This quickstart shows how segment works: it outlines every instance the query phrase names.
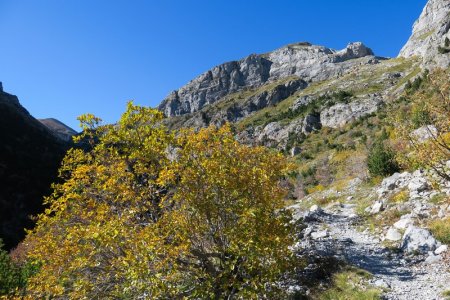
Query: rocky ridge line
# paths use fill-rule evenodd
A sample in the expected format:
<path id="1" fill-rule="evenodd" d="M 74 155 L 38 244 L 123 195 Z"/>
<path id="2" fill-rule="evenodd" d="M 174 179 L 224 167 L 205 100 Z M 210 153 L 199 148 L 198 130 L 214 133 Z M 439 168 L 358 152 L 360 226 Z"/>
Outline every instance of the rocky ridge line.
<path id="1" fill-rule="evenodd" d="M 260 86 L 267 83 L 292 76 L 296 76 L 307 82 L 317 82 L 341 75 L 353 66 L 351 60 L 374 55 L 371 49 L 360 42 L 348 44 L 345 49 L 338 51 L 321 46 L 317 46 L 306 43 L 299 43 L 286 46 L 269 53 L 260 55 L 253 54 L 239 61 L 233 61 L 215 67 L 199 76 L 178 90 L 173 92 L 157 107 L 164 112 L 168 117 L 181 115 L 195 112 L 207 105 L 214 103 L 227 95 L 245 88 Z"/>

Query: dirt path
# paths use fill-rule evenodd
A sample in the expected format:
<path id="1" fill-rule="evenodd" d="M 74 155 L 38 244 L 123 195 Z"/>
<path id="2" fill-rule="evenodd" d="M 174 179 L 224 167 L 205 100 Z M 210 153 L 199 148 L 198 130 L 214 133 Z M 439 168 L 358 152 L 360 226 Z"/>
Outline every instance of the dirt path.
<path id="1" fill-rule="evenodd" d="M 334 256 L 360 268 L 368 271 L 374 275 L 372 282 L 377 286 L 386 288 L 383 299 L 403 299 L 407 300 L 414 299 L 421 300 L 444 299 L 442 292 L 450 289 L 450 266 L 442 260 L 433 264 L 426 264 L 423 257 L 404 256 L 403 253 L 394 251 L 383 246 L 378 238 L 368 233 L 361 232 L 357 229 L 358 217 L 354 214 L 354 204 L 344 204 L 322 212 L 316 213 L 307 221 L 307 225 L 315 232 L 327 231 L 327 236 L 310 241 L 308 246 L 314 248 L 319 254 L 327 256 Z"/>

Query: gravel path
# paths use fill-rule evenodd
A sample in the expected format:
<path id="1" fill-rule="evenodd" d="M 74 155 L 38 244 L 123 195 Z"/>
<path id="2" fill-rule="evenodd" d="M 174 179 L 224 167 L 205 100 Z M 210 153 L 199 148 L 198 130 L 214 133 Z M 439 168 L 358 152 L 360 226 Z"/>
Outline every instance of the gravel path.
<path id="1" fill-rule="evenodd" d="M 313 241 L 306 242 L 316 250 L 321 255 L 331 255 L 344 260 L 360 268 L 368 271 L 374 275 L 372 283 L 377 286 L 385 288 L 384 299 L 407 300 L 414 299 L 421 300 L 444 299 L 442 292 L 450 289 L 450 268 L 449 263 L 442 260 L 433 264 L 426 264 L 423 257 L 404 255 L 400 252 L 389 249 L 383 246 L 378 238 L 370 234 L 358 231 L 357 226 L 358 217 L 354 213 L 354 208 L 352 204 L 345 204 L 313 215 L 307 222 L 314 232 L 319 232 L 325 228 L 328 233 L 327 237 L 319 238 Z"/>

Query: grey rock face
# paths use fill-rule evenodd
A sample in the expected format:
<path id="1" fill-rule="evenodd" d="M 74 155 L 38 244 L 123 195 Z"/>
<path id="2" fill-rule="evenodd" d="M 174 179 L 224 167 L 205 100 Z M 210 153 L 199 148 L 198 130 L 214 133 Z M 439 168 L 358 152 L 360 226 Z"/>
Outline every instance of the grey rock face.
<path id="1" fill-rule="evenodd" d="M 370 95 L 368 98 L 360 99 L 354 101 L 348 104 L 340 103 L 336 104 L 329 108 L 322 110 L 320 114 L 321 124 L 325 127 L 338 128 L 343 126 L 351 121 L 372 113 L 377 111 L 383 103 L 382 99 L 380 95 Z"/>
<path id="2" fill-rule="evenodd" d="M 77 132 L 71 128 L 61 122 L 60 121 L 53 118 L 49 118 L 47 119 L 38 119 L 38 121 L 45 125 L 47 128 L 51 130 L 54 135 L 63 140 L 67 142 L 71 141 L 73 136 L 77 134 Z"/>
<path id="3" fill-rule="evenodd" d="M 435 126 L 431 125 L 426 125 L 417 129 L 412 132 L 412 136 L 418 143 L 422 143 L 430 139 L 431 138 L 436 138 L 438 134 L 437 128 Z"/>
<path id="4" fill-rule="evenodd" d="M 196 78 L 183 87 L 178 90 L 173 92 L 160 104 L 159 108 L 168 116 L 174 116 L 194 112 L 200 110 L 203 106 L 213 103 L 224 96 L 231 93 L 239 90 L 246 86 L 256 86 L 266 82 L 269 78 L 270 66 L 273 63 L 259 55 L 251 55 L 241 60 L 230 62 L 217 66 Z"/>
<path id="5" fill-rule="evenodd" d="M 269 106 L 273 106 L 292 95 L 294 93 L 307 87 L 307 83 L 303 80 L 299 79 L 293 79 L 281 84 L 277 85 L 271 89 L 265 90 L 239 102 L 235 102 L 232 106 L 226 107 L 219 110 L 201 110 L 190 115 L 184 126 L 197 128 L 213 124 L 219 126 L 223 125 L 226 122 L 236 122 L 256 111 Z"/>
<path id="6" fill-rule="evenodd" d="M 283 47 L 267 54 L 259 55 L 251 55 L 239 61 L 229 62 L 215 67 L 196 78 L 180 89 L 171 93 L 158 107 L 168 116 L 176 116 L 198 111 L 206 105 L 211 104 L 231 93 L 241 90 L 246 87 L 256 87 L 268 82 L 292 76 L 296 76 L 306 81 L 318 81 L 341 75 L 354 65 L 349 61 L 358 58 L 373 55 L 372 51 L 361 43 L 351 43 L 344 50 L 338 51 L 320 46 L 313 46 L 309 44 L 301 43 Z"/>
<path id="7" fill-rule="evenodd" d="M 308 134 L 321 128 L 321 125 L 319 116 L 310 114 L 302 118 L 296 119 L 285 125 L 279 122 L 272 122 L 263 127 L 257 127 L 252 132 L 248 132 L 244 139 L 238 139 L 243 142 L 248 143 L 251 141 L 255 141 L 259 144 L 271 147 L 277 147 L 280 149 L 284 149 L 289 139 L 290 135 Z M 242 133 L 240 137 L 243 137 Z"/>
<path id="8" fill-rule="evenodd" d="M 377 191 L 378 195 L 380 198 L 393 191 L 397 189 L 400 189 L 406 187 L 409 183 L 412 178 L 411 174 L 407 172 L 402 172 L 404 173 L 395 173 L 392 175 L 386 178 L 384 178 L 379 189 Z"/>
<path id="9" fill-rule="evenodd" d="M 444 68 L 448 67 L 450 62 L 450 52 L 444 53 L 449 47 L 445 45 L 446 38 L 450 38 L 450 1 L 446 0 L 429 0 L 418 20 L 414 23 L 412 36 L 401 50 L 399 56 L 408 58 L 414 56 L 419 56 L 423 58 L 423 65 L 429 68 L 434 66 L 438 66 Z"/>
<path id="10" fill-rule="evenodd" d="M 438 247 L 438 243 L 428 230 L 411 226 L 405 231 L 402 242 L 401 249 L 406 252 L 410 253 L 417 252 L 425 254 L 429 251 L 433 251 Z"/>

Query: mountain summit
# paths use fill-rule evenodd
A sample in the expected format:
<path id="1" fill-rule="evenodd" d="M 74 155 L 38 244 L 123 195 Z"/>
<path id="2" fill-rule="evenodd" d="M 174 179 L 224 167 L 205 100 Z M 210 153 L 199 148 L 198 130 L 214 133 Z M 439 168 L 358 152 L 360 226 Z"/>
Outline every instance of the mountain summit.
<path id="1" fill-rule="evenodd" d="M 268 53 L 260 55 L 253 54 L 241 60 L 229 62 L 215 67 L 199 76 L 178 90 L 173 92 L 159 105 L 159 109 L 163 111 L 167 116 L 177 116 L 198 111 L 204 106 L 215 102 L 227 95 L 249 87 L 255 87 L 292 76 L 298 77 L 307 82 L 315 82 L 325 80 L 343 74 L 355 64 L 355 59 L 374 55 L 372 51 L 361 42 L 351 43 L 344 49 L 339 51 L 325 47 L 312 45 L 306 42 L 291 44 Z"/>

